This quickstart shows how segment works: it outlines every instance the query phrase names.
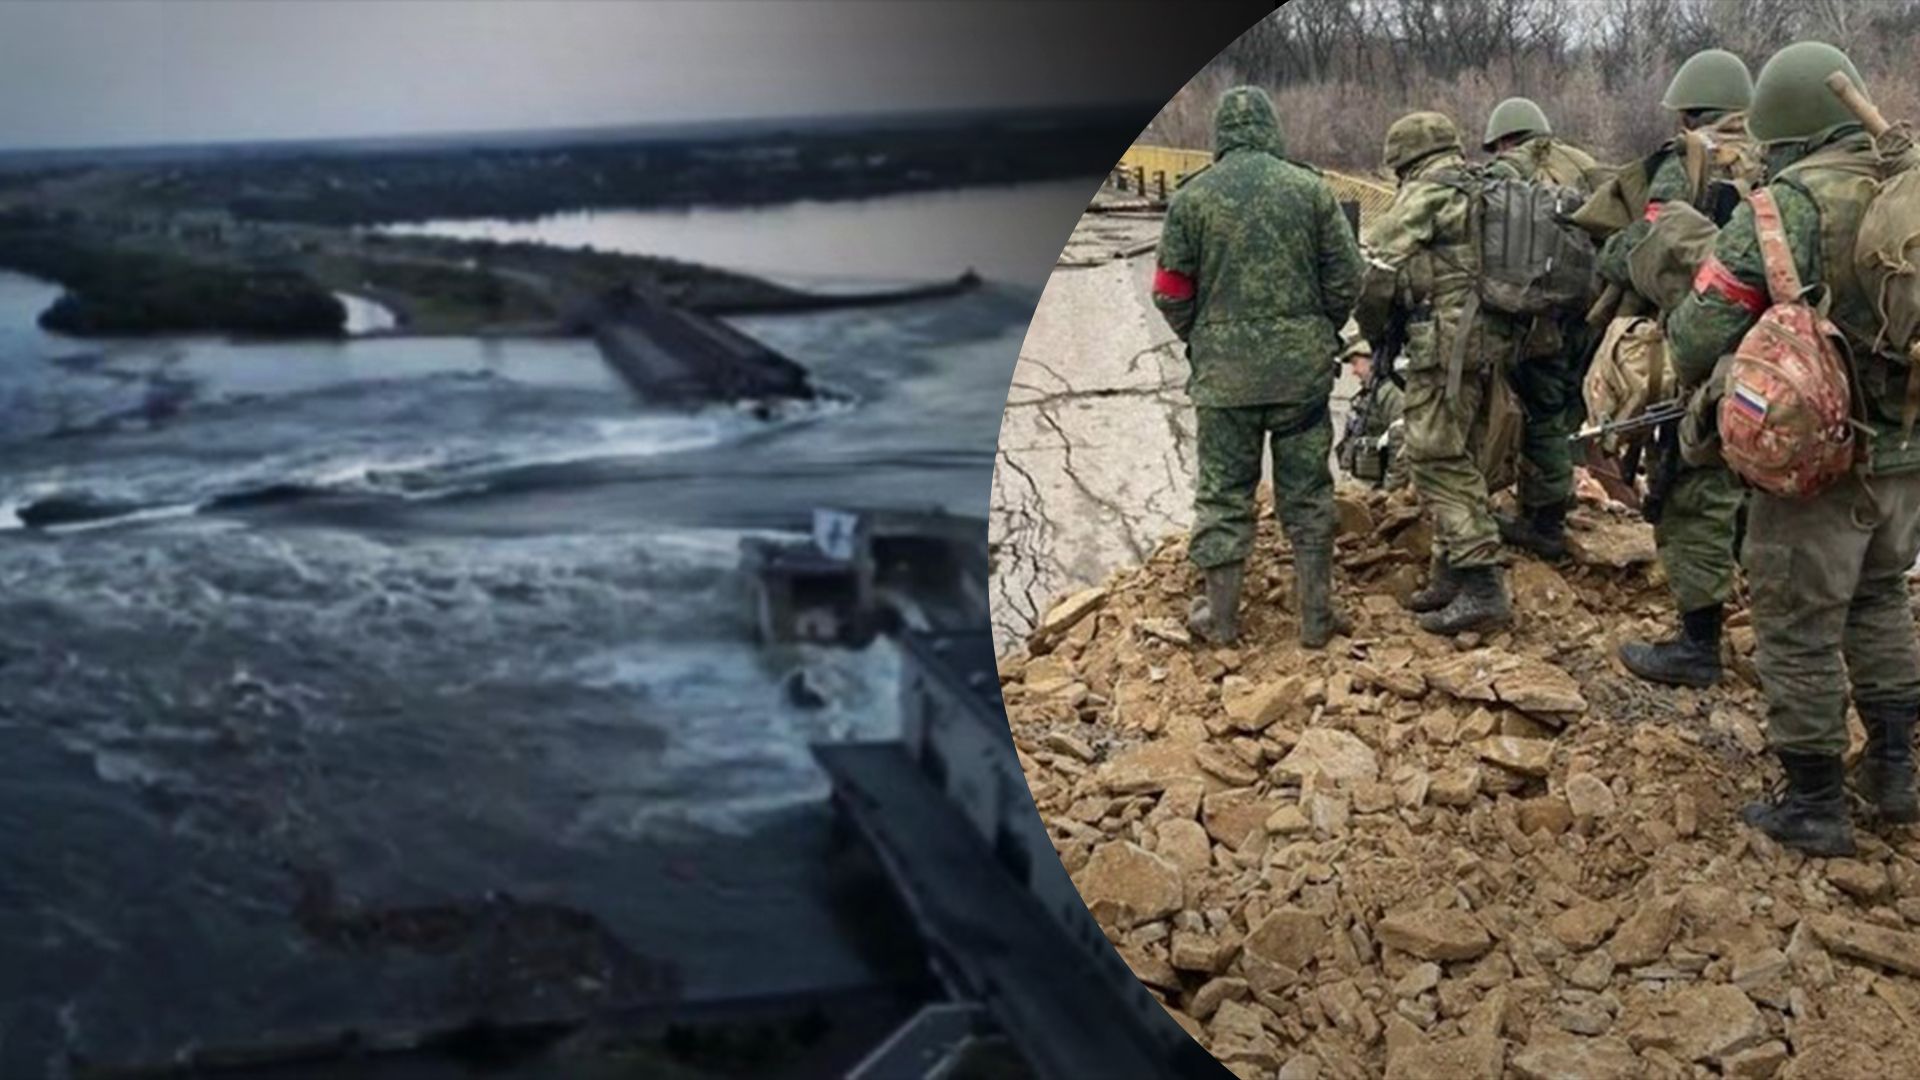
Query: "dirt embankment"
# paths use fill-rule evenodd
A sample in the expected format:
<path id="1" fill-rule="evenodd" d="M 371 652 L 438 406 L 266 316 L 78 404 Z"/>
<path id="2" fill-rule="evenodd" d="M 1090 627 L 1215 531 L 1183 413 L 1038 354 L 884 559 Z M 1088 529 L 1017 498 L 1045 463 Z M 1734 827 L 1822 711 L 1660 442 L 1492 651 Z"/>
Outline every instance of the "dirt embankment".
<path id="1" fill-rule="evenodd" d="M 1731 619 L 1728 684 L 1710 693 L 1647 687 L 1624 673 L 1611 656 L 1619 640 L 1663 632 L 1670 616 L 1645 524 L 1589 506 L 1575 512 L 1576 560 L 1560 569 L 1523 559 L 1510 572 L 1520 617 L 1510 633 L 1456 643 L 1421 633 L 1396 599 L 1417 584 L 1426 556 L 1426 528 L 1409 502 L 1342 495 L 1339 583 L 1358 630 L 1320 655 L 1296 647 L 1288 552 L 1267 512 L 1251 568 L 1241 648 L 1199 649 L 1186 642 L 1181 617 L 1194 580 L 1181 537 L 1043 615 L 1025 650 L 1001 663 L 1009 714 L 1028 780 L 1063 861 L 1121 954 L 1182 1024 L 1242 1077 L 1539 1078 L 1730 1077 L 1849 1078 L 1906 1075 L 1920 1052 L 1920 841 L 1907 832 L 1861 832 L 1858 858 L 1810 861 L 1738 824 L 1737 809 L 1778 775 L 1767 753 L 1744 612 Z"/>

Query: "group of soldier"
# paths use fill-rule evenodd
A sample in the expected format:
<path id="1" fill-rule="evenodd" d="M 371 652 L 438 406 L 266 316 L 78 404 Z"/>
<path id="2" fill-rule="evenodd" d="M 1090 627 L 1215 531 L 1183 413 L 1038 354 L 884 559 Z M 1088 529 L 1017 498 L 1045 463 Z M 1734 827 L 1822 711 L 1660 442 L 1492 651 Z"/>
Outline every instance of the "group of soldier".
<path id="1" fill-rule="evenodd" d="M 1722 619 L 1743 563 L 1770 742 L 1785 777 L 1780 790 L 1742 815 L 1781 843 L 1818 856 L 1851 853 L 1853 835 L 1845 765 L 1849 700 L 1867 734 L 1854 785 L 1871 819 L 1889 824 L 1920 823 L 1912 762 L 1913 727 L 1920 712 L 1920 657 L 1905 577 L 1920 555 L 1920 448 L 1908 451 L 1898 421 L 1908 362 L 1878 339 L 1875 307 L 1850 263 L 1854 235 L 1885 167 L 1861 121 L 1824 83 L 1835 71 L 1868 92 L 1850 59 L 1824 42 L 1799 42 L 1770 57 L 1756 79 L 1736 55 L 1713 49 L 1679 68 L 1661 104 L 1675 116 L 1676 136 L 1637 163 L 1633 200 L 1641 216 L 1606 235 L 1597 258 L 1600 279 L 1656 320 L 1674 372 L 1693 403 L 1678 430 L 1689 451 L 1670 470 L 1655 540 L 1680 619 L 1673 640 L 1622 646 L 1622 665 L 1649 681 L 1706 688 L 1720 680 Z M 1388 128 L 1382 163 L 1398 182 L 1394 199 L 1358 239 L 1318 171 L 1289 159 L 1272 102 L 1259 88 L 1238 87 L 1217 104 L 1215 162 L 1173 194 L 1160 246 L 1153 298 L 1189 352 L 1199 465 L 1190 558 L 1205 580 L 1188 619 L 1196 638 L 1221 645 L 1236 642 L 1243 566 L 1254 542 L 1254 494 L 1270 451 L 1276 512 L 1292 549 L 1301 643 L 1317 649 L 1352 627 L 1332 597 L 1331 393 L 1343 356 L 1392 365 L 1397 462 L 1432 522 L 1433 552 L 1428 581 L 1405 601 L 1427 633 L 1495 633 L 1513 620 L 1502 545 L 1563 559 L 1582 375 L 1596 341 L 1586 318 L 1515 318 L 1479 304 L 1473 185 L 1506 176 L 1592 195 L 1610 173 L 1555 134 L 1540 107 L 1516 97 L 1493 109 L 1481 144 L 1490 161 L 1469 163 L 1455 122 L 1439 112 L 1411 112 Z M 1801 284 L 1821 297 L 1856 359 L 1856 417 L 1866 445 L 1854 475 L 1813 498 L 1791 499 L 1748 488 L 1710 453 L 1721 382 L 1716 369 L 1771 303 L 1749 189 L 1771 191 Z M 1631 265 L 1669 210 L 1685 202 L 1716 226 L 1679 288 L 1650 296 Z M 1483 456 L 1495 398 L 1517 401 L 1522 426 L 1513 517 L 1495 518 Z M 1372 348 L 1340 339 L 1350 316 Z"/>

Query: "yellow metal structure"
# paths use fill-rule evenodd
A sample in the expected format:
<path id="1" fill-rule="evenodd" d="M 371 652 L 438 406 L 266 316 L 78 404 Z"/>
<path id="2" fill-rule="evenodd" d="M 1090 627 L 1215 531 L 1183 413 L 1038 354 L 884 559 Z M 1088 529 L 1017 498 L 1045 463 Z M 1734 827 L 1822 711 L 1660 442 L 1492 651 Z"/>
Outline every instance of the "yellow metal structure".
<path id="1" fill-rule="evenodd" d="M 1127 189 L 1157 199 L 1163 184 L 1166 192 L 1174 190 L 1183 178 L 1206 167 L 1213 160 L 1210 152 L 1134 143 L 1125 153 L 1116 167 L 1116 173 L 1125 177 Z M 1387 207 L 1393 199 L 1394 188 L 1375 180 L 1327 170 L 1323 173 L 1338 201 L 1358 203 L 1363 226 Z"/>

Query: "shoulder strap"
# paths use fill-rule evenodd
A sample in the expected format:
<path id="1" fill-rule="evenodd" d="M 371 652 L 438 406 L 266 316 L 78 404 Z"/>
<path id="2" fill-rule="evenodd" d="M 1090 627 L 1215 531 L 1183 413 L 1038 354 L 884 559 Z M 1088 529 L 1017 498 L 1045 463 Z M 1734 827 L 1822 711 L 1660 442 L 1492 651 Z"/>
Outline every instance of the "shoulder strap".
<path id="1" fill-rule="evenodd" d="M 1761 253 L 1771 300 L 1775 304 L 1795 302 L 1800 298 L 1802 290 L 1790 246 L 1787 241 L 1777 204 L 1769 190 L 1762 188 L 1751 193 L 1750 202 L 1753 208 Z"/>

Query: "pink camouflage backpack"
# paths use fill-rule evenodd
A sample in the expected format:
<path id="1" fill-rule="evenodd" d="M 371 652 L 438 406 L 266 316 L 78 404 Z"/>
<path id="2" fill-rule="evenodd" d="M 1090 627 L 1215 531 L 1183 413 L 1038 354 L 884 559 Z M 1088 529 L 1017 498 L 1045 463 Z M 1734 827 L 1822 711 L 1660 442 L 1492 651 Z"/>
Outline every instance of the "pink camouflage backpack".
<path id="1" fill-rule="evenodd" d="M 1717 416 L 1723 456 L 1728 466 L 1751 485 L 1772 495 L 1792 499 L 1809 498 L 1827 489 L 1851 470 L 1856 454 L 1845 343 L 1838 329 L 1805 299 L 1773 195 L 1763 188 L 1750 194 L 1771 304 L 1739 343 L 1726 372 Z"/>

